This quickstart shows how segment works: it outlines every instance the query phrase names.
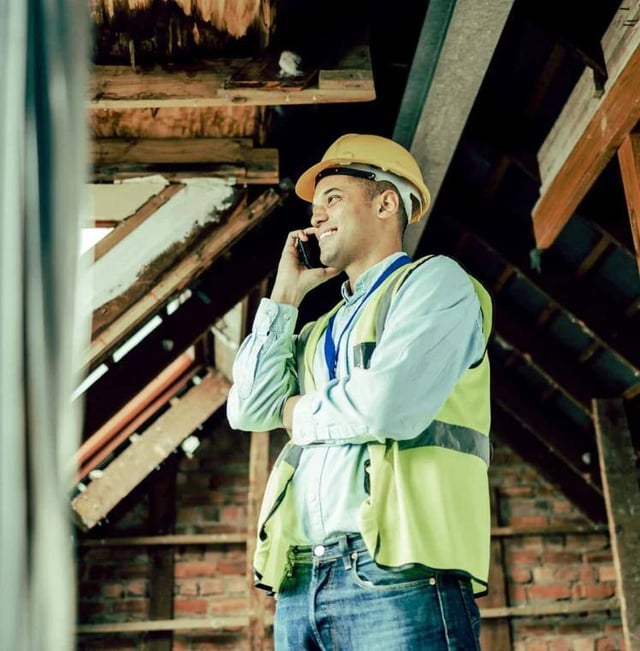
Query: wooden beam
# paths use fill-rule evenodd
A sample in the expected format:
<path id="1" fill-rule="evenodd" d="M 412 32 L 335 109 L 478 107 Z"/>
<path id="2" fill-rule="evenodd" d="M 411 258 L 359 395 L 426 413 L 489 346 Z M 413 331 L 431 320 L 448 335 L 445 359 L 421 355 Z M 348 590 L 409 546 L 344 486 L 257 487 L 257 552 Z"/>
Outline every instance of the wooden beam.
<path id="1" fill-rule="evenodd" d="M 90 156 L 94 166 L 99 167 L 123 164 L 133 165 L 140 164 L 236 163 L 246 163 L 254 150 L 253 141 L 249 138 L 170 138 L 124 139 L 108 138 L 110 139 L 92 140 Z M 269 149 L 269 154 L 277 156 L 277 149 Z"/>
<path id="2" fill-rule="evenodd" d="M 626 649 L 640 649 L 640 565 L 637 561 L 640 557 L 640 493 L 636 471 L 636 456 L 629 429 L 623 400 L 594 400 L 593 405 L 600 463 L 614 563 L 617 579 L 617 593 L 620 605 Z"/>
<path id="3" fill-rule="evenodd" d="M 92 481 L 87 487 L 72 500 L 72 508 L 83 528 L 90 529 L 101 520 L 127 495 L 144 479 L 159 466 L 192 431 L 206 420 L 225 403 L 230 386 L 227 380 L 216 372 L 211 372 L 198 384 L 189 390 L 182 398 L 160 417 L 133 443 L 105 468 L 101 477 Z"/>
<path id="4" fill-rule="evenodd" d="M 200 545 L 204 546 L 237 544 L 244 545 L 247 539 L 246 533 L 237 533 L 184 534 L 174 534 L 104 538 L 84 538 L 77 541 L 78 547 L 112 547 L 161 546 L 183 546 Z"/>
<path id="5" fill-rule="evenodd" d="M 434 204 L 503 28 L 514 0 L 480 0 L 452 3 L 448 0 L 440 0 L 429 5 L 393 136 L 412 151 L 422 170 Z M 410 255 L 414 254 L 428 220 L 424 219 L 408 227 L 405 238 L 405 246 Z M 443 12 L 450 20 L 443 41 L 440 24 Z M 418 121 L 414 131 L 412 126 L 417 115 Z M 421 88 L 426 88 L 426 96 Z M 437 63 L 433 68 L 434 57 Z"/>
<path id="6" fill-rule="evenodd" d="M 260 651 L 264 648 L 265 634 L 266 592 L 255 587 L 253 559 L 258 534 L 257 527 L 259 513 L 267 482 L 269 470 L 269 452 L 270 432 L 252 432 L 251 436 L 249 470 L 249 484 L 247 518 L 247 571 L 249 602 L 249 628 L 248 633 L 249 649 Z"/>
<path id="7" fill-rule="evenodd" d="M 624 0 L 602 39 L 602 47 L 609 76 L 604 95 L 600 98 L 594 97 L 592 76 L 588 71 L 584 72 L 554 126 L 539 151 L 538 156 L 542 184 L 540 197 L 534 208 L 532 217 L 537 248 L 546 248 L 550 246 L 578 206 L 596 179 L 640 118 L 640 30 L 634 25 L 640 14 L 640 2 Z"/>
<path id="8" fill-rule="evenodd" d="M 618 156 L 624 188 L 637 264 L 640 271 L 640 133 L 630 133 L 624 140 L 618 151 Z"/>
<path id="9" fill-rule="evenodd" d="M 152 568 L 150 582 L 148 614 L 151 619 L 170 619 L 174 617 L 173 599 L 174 593 L 175 556 L 173 549 L 164 547 L 155 547 L 150 550 L 150 557 Z M 151 531 L 168 534 L 173 531 L 175 520 L 176 504 L 176 493 L 175 489 L 177 465 L 174 458 L 171 463 L 168 463 L 151 487 L 149 497 L 149 527 Z M 171 651 L 173 644 L 173 631 L 159 631 L 149 633 L 148 647 L 149 651 Z"/>
<path id="10" fill-rule="evenodd" d="M 79 635 L 92 635 L 110 633 L 144 633 L 148 631 L 170 630 L 175 631 L 201 630 L 224 631 L 242 631 L 246 629 L 248 622 L 248 616 L 211 617 L 207 617 L 194 619 L 158 620 L 96 624 L 78 624 L 75 631 Z M 482 609 L 480 614 L 483 619 L 506 617 L 532 617 L 594 613 L 599 612 L 617 612 L 619 608 L 617 599 L 612 598 L 607 600 L 583 600 L 579 602 L 573 602 L 499 608 Z M 267 624 L 272 624 L 272 617 L 267 617 Z"/>
<path id="11" fill-rule="evenodd" d="M 482 610 L 497 608 L 504 608 L 509 606 L 504 569 L 505 565 L 503 539 L 492 537 L 490 551 L 491 556 L 489 578 L 489 593 L 478 600 L 478 606 Z M 512 651 L 511 628 L 507 620 L 491 620 L 483 623 L 480 633 L 481 648 L 497 651 Z M 497 489 L 491 488 L 491 515 L 492 529 L 497 526 L 500 520 L 499 515 L 499 495 Z"/>
<path id="12" fill-rule="evenodd" d="M 85 365 L 90 366 L 120 343 L 161 305 L 165 303 L 170 297 L 186 287 L 205 270 L 240 237 L 258 224 L 282 202 L 282 196 L 270 188 L 246 208 L 234 214 L 200 243 L 198 249 L 181 258 L 179 262 L 157 282 L 151 291 L 147 290 L 138 300 L 122 312 L 117 312 L 106 327 L 97 331 L 95 327 L 90 346 L 85 357 Z"/>
<path id="13" fill-rule="evenodd" d="M 317 84 L 299 90 L 289 90 L 285 88 L 225 88 L 225 81 L 233 76 L 247 63 L 246 59 L 226 60 L 200 62 L 197 69 L 175 68 L 169 71 L 158 66 L 150 70 L 134 70 L 129 66 L 95 66 L 90 81 L 90 109 L 122 109 L 231 106 L 256 106 L 362 102 L 375 100 L 375 90 L 371 84 L 361 87 L 320 88 Z M 348 55 L 330 70 L 348 71 L 349 59 Z M 363 69 L 357 68 L 357 74 Z"/>

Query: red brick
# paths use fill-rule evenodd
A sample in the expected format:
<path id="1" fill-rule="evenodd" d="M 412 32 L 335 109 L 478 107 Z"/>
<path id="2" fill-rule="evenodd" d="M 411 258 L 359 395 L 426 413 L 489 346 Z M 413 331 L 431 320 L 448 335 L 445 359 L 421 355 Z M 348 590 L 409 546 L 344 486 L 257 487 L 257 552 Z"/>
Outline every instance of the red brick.
<path id="1" fill-rule="evenodd" d="M 574 639 L 573 646 L 574 651 L 595 651 L 595 640 L 592 638 L 578 638 Z"/>
<path id="2" fill-rule="evenodd" d="M 218 572 L 221 574 L 246 574 L 246 562 L 243 558 L 237 559 L 228 559 L 220 560 L 218 564 Z"/>
<path id="3" fill-rule="evenodd" d="M 124 594 L 124 588 L 122 584 L 118 583 L 107 583 L 102 585 L 102 595 L 106 598 L 112 598 L 117 599 L 121 598 Z"/>
<path id="4" fill-rule="evenodd" d="M 215 564 L 209 562 L 199 561 L 194 562 L 177 562 L 175 566 L 175 577 L 209 577 L 213 576 L 217 573 L 216 570 Z"/>
<path id="5" fill-rule="evenodd" d="M 532 585 L 527 588 L 527 594 L 530 599 L 535 600 L 551 600 L 568 599 L 571 595 L 570 587 L 566 585 Z"/>
<path id="6" fill-rule="evenodd" d="M 183 598 L 179 597 L 174 600 L 174 611 L 176 616 L 183 615 L 195 615 L 193 614 L 203 615 L 207 614 L 209 602 L 207 599 L 201 598 Z"/>
<path id="7" fill-rule="evenodd" d="M 126 584 L 126 591 L 127 595 L 134 596 L 147 596 L 147 592 L 148 582 L 139 580 L 140 581 L 131 581 Z"/>
<path id="8" fill-rule="evenodd" d="M 216 615 L 237 615 L 246 612 L 248 605 L 248 598 L 241 598 L 237 597 L 227 598 L 220 597 L 211 599 L 210 603 L 211 609 L 211 614 Z"/>
<path id="9" fill-rule="evenodd" d="M 554 563 L 566 565 L 567 564 L 579 564 L 581 560 L 581 556 L 578 552 L 564 551 L 555 552 L 553 551 L 544 551 L 541 557 L 541 561 L 543 564 Z"/>
<path id="10" fill-rule="evenodd" d="M 614 596 L 615 592 L 615 584 L 609 583 L 600 583 L 598 584 L 578 584 L 573 587 L 574 596 L 577 598 L 592 598 L 596 599 L 601 598 L 606 598 Z"/>
<path id="11" fill-rule="evenodd" d="M 617 580 L 615 569 L 613 565 L 605 565 L 598 568 L 598 577 L 601 582 L 609 581 L 614 582 Z"/>
<path id="12" fill-rule="evenodd" d="M 529 583 L 532 577 L 531 570 L 524 568 L 513 568 L 509 569 L 509 578 L 516 583 Z"/>
<path id="13" fill-rule="evenodd" d="M 186 596 L 195 596 L 199 594 L 199 588 L 198 590 L 199 581 L 191 579 L 185 580 L 181 579 L 175 582 L 175 590 L 177 595 Z"/>
<path id="14" fill-rule="evenodd" d="M 125 613 L 130 616 L 133 615 L 138 615 L 140 616 L 148 614 L 148 602 L 143 599 L 121 599 L 114 602 L 113 607 L 114 613 Z"/>
<path id="15" fill-rule="evenodd" d="M 528 651 L 547 651 L 548 649 L 547 642 L 543 640 L 527 640 L 524 648 Z"/>
<path id="16" fill-rule="evenodd" d="M 224 594 L 224 580 L 221 578 L 214 578 L 212 579 L 203 579 L 198 582 L 199 586 L 199 591 L 201 595 Z"/>
<path id="17" fill-rule="evenodd" d="M 548 647 L 548 651 L 572 651 L 572 645 L 570 641 L 561 639 L 557 639 L 549 642 Z"/>
<path id="18" fill-rule="evenodd" d="M 618 647 L 614 640 L 610 638 L 601 638 L 596 641 L 596 651 L 617 651 Z"/>
<path id="19" fill-rule="evenodd" d="M 530 516 L 528 517 L 513 517 L 509 519 L 509 524 L 514 527 L 542 527 L 548 525 L 548 518 L 544 516 Z"/>
<path id="20" fill-rule="evenodd" d="M 507 552 L 506 557 L 507 563 L 511 566 L 523 565 L 526 566 L 536 566 L 539 562 L 539 554 L 533 551 L 528 551 L 514 550 Z"/>

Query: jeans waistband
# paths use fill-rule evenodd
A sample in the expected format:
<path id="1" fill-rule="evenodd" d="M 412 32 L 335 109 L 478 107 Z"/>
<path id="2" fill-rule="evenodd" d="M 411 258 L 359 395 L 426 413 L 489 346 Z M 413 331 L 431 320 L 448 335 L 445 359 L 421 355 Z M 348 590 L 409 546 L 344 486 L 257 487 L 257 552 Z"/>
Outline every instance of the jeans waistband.
<path id="1" fill-rule="evenodd" d="M 334 542 L 324 544 L 300 546 L 292 546 L 289 550 L 289 558 L 291 562 L 298 563 L 307 563 L 332 561 L 342 557 L 349 556 L 351 553 L 364 550 L 365 546 L 360 534 L 346 534 L 341 536 Z"/>

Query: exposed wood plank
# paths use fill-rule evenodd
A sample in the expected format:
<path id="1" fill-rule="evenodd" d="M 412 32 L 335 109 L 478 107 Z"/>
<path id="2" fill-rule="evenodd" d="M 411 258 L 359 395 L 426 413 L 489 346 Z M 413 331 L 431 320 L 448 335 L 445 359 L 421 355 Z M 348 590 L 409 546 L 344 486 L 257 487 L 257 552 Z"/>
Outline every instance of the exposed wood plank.
<path id="1" fill-rule="evenodd" d="M 565 602 L 550 604 L 543 604 L 528 606 L 518 606 L 506 608 L 493 608 L 481 610 L 481 618 L 488 619 L 499 617 L 533 617 L 578 614 L 584 614 L 602 612 L 617 612 L 619 609 L 618 599 L 612 598 L 603 601 L 599 600 L 583 600 L 576 602 Z"/>
<path id="2" fill-rule="evenodd" d="M 350 88 L 328 89 L 312 85 L 301 90 L 273 89 L 251 89 L 224 88 L 225 81 L 247 63 L 246 59 L 202 62 L 197 69 L 169 69 L 157 67 L 150 70 L 134 71 L 128 66 L 96 66 L 90 79 L 90 109 L 172 108 L 211 107 L 242 105 L 262 106 L 290 104 L 314 104 L 370 101 L 375 99 L 375 90 L 371 88 Z M 338 65 L 337 69 L 345 69 Z"/>
<path id="3" fill-rule="evenodd" d="M 151 164 L 172 163 L 176 164 L 193 163 L 245 163 L 253 149 L 253 141 L 248 138 L 227 139 L 223 138 L 187 138 L 121 139 L 109 138 L 111 139 L 93 140 L 90 153 L 92 162 L 96 166 L 116 165 L 120 163 L 135 164 Z"/>
<path id="4" fill-rule="evenodd" d="M 230 386 L 227 380 L 217 372 L 210 372 L 199 384 L 192 388 L 173 406 L 153 423 L 140 437 L 137 441 L 122 452 L 104 471 L 100 478 L 91 482 L 87 487 L 72 500 L 72 508 L 83 528 L 90 529 L 106 516 L 122 499 L 167 458 L 184 439 L 225 403 Z"/>
<path id="5" fill-rule="evenodd" d="M 125 547 L 148 546 L 180 546 L 201 545 L 205 546 L 214 545 L 245 544 L 247 540 L 247 533 L 237 533 L 182 534 L 120 537 L 108 538 L 85 538 L 77 541 L 78 547 L 116 547 L 121 546 Z"/>
<path id="6" fill-rule="evenodd" d="M 194 363 L 193 354 L 188 350 L 161 371 L 141 392 L 136 395 L 83 443 L 75 456 L 75 465 L 77 469 L 77 480 L 81 480 L 92 470 L 100 465 L 163 405 L 175 395 L 200 368 Z"/>
<path id="7" fill-rule="evenodd" d="M 265 634 L 266 594 L 264 590 L 256 589 L 254 585 L 253 557 L 258 533 L 257 528 L 258 518 L 262 499 L 267 483 L 269 468 L 269 450 L 270 432 L 252 432 L 251 437 L 249 468 L 249 483 L 247 517 L 247 571 L 249 602 L 249 628 L 248 632 L 249 648 L 253 650 L 260 651 L 264 648 Z"/>
<path id="8" fill-rule="evenodd" d="M 365 46 L 353 48 L 341 61 L 340 68 L 332 70 L 319 70 L 318 88 L 325 90 L 334 90 L 355 88 L 372 91 L 374 90 L 374 82 L 369 48 Z"/>
<path id="9" fill-rule="evenodd" d="M 617 593 L 620 605 L 626 649 L 640 648 L 640 565 L 637 561 L 640 557 L 640 493 L 636 471 L 636 454 L 632 443 L 623 400 L 594 400 L 593 406 L 600 462 L 617 584 Z"/>
<path id="10" fill-rule="evenodd" d="M 541 195 L 533 210 L 533 220 L 536 243 L 539 248 L 546 248 L 550 246 L 584 197 L 595 180 L 640 118 L 640 30 L 634 24 L 640 13 L 640 1 L 632 0 L 631 5 L 625 0 L 613 20 L 602 40 L 602 45 L 609 76 L 604 95 L 600 98 L 594 97 L 592 76 L 585 71 L 555 124 L 539 151 L 538 157 L 542 182 Z"/>
<path id="11" fill-rule="evenodd" d="M 109 547 L 164 546 L 200 546 L 209 546 L 235 544 L 245 545 L 247 541 L 247 534 L 243 532 L 236 533 L 182 534 L 100 538 L 82 538 L 77 541 L 78 547 Z M 513 537 L 570 535 L 575 536 L 583 535 L 587 536 L 602 533 L 609 533 L 608 525 L 588 524 L 568 524 L 564 525 L 552 525 L 540 527 L 491 526 L 491 537 Z"/>
<path id="12" fill-rule="evenodd" d="M 598 241 L 582 261 L 576 271 L 576 279 L 580 280 L 590 272 L 593 268 L 611 249 L 613 245 L 610 238 L 603 234 Z"/>
<path id="13" fill-rule="evenodd" d="M 170 272 L 165 274 L 151 291 L 142 296 L 124 312 L 119 314 L 109 325 L 93 337 L 85 359 L 85 365 L 90 366 L 107 351 L 111 350 L 160 305 L 164 304 L 170 297 L 184 288 L 206 269 L 235 241 L 258 224 L 278 206 L 283 197 L 274 190 L 270 188 L 245 209 L 233 215 L 202 242 L 199 248 L 181 259 Z"/>
<path id="14" fill-rule="evenodd" d="M 212 617 L 160 620 L 145 620 L 128 622 L 97 624 L 79 624 L 76 628 L 76 633 L 80 635 L 115 633 L 142 633 L 158 631 L 176 631 L 199 630 L 222 631 L 241 631 L 247 628 L 248 616 L 228 616 L 226 617 Z"/>
<path id="15" fill-rule="evenodd" d="M 174 615 L 173 605 L 174 583 L 174 550 L 170 548 L 160 548 L 156 547 L 151 550 L 150 557 L 152 568 L 150 583 L 148 615 L 152 619 L 172 619 Z M 173 463 L 168 463 L 151 487 L 149 498 L 149 525 L 151 531 L 169 534 L 173 530 L 175 519 L 175 486 L 177 465 L 174 458 Z M 159 631 L 149 633 L 148 651 L 171 651 L 173 643 L 173 635 L 171 631 Z"/>
<path id="16" fill-rule="evenodd" d="M 86 635 L 110 633 L 143 633 L 147 631 L 170 630 L 176 631 L 193 630 L 245 630 L 249 619 L 245 616 L 230 617 L 166 620 L 145 620 L 141 621 L 99 624 L 80 624 L 75 627 L 78 635 Z M 597 600 L 583 600 L 579 602 L 570 602 L 545 605 L 523 606 L 504 608 L 483 609 L 480 614 L 482 618 L 511 617 L 531 617 L 603 612 L 616 612 L 619 608 L 617 599 L 613 598 L 605 601 Z"/>
<path id="17" fill-rule="evenodd" d="M 183 184 L 171 184 L 160 192 L 147 200 L 133 215 L 122 222 L 110 233 L 97 243 L 93 248 L 93 260 L 96 261 L 101 258 L 154 213 L 163 205 L 184 188 Z M 92 255 L 88 251 L 86 255 Z"/>
<path id="18" fill-rule="evenodd" d="M 408 90 L 403 101 L 394 132 L 396 139 L 410 149 L 422 169 L 434 203 L 470 112 L 514 0 L 477 0 L 473 2 L 456 2 L 443 43 L 436 44 L 437 62 L 435 69 L 429 67 L 434 57 L 432 30 L 439 28 L 431 23 L 441 20 L 438 11 L 442 4 L 429 5 L 408 81 Z M 415 252 L 427 221 L 424 217 L 419 223 L 409 226 L 405 238 L 405 247 L 411 256 Z M 415 132 L 409 133 L 404 120 L 415 111 L 417 105 L 422 107 Z M 419 94 L 410 95 L 413 86 L 424 86 L 426 81 L 428 92 L 425 98 Z M 432 72 L 432 79 L 424 80 L 427 72 Z"/>
<path id="19" fill-rule="evenodd" d="M 503 541 L 499 538 L 491 538 L 491 556 L 489 578 L 489 593 L 478 600 L 478 605 L 481 610 L 487 609 L 508 607 L 508 595 L 505 582 Z M 511 629 L 509 622 L 503 619 L 495 621 L 491 620 L 483 623 L 481 627 L 481 648 L 497 651 L 512 651 Z M 491 512 L 492 530 L 499 522 L 499 496 L 496 489 L 491 490 Z"/>
<path id="20" fill-rule="evenodd" d="M 632 133 L 625 138 L 618 152 L 619 161 L 624 188 L 635 252 L 636 260 L 640 271 L 640 133 Z"/>

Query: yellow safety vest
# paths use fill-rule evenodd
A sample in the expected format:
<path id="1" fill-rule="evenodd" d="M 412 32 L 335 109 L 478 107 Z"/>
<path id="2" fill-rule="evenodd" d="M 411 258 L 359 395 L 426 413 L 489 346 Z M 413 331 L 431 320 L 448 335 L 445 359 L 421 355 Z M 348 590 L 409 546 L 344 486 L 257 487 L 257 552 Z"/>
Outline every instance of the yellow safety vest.
<path id="1" fill-rule="evenodd" d="M 465 372 L 452 390 L 431 424 L 415 439 L 368 444 L 368 494 L 359 511 L 360 531 L 366 546 L 378 565 L 388 568 L 423 567 L 430 571 L 456 571 L 468 576 L 477 595 L 486 592 L 489 564 L 490 522 L 488 481 L 490 413 L 489 361 L 486 353 L 480 361 Z M 289 546 L 306 542 L 292 539 L 291 532 L 296 530 L 296 516 L 292 492 L 287 489 L 297 467 L 302 448 L 289 442 L 280 454 L 269 479 L 259 519 L 259 534 L 254 563 L 258 586 L 276 592 L 284 575 Z M 391 300 L 409 274 L 428 257 L 402 267 L 388 277 L 370 297 L 359 316 L 354 329 L 353 355 L 356 365 L 366 368 L 382 331 Z M 312 368 L 315 352 L 332 314 L 340 308 L 341 303 L 317 321 L 305 327 L 300 335 L 299 376 L 301 394 L 315 390 Z M 490 296 L 478 281 L 469 276 L 480 301 L 483 318 L 483 337 L 487 345 L 492 326 L 492 304 Z"/>

